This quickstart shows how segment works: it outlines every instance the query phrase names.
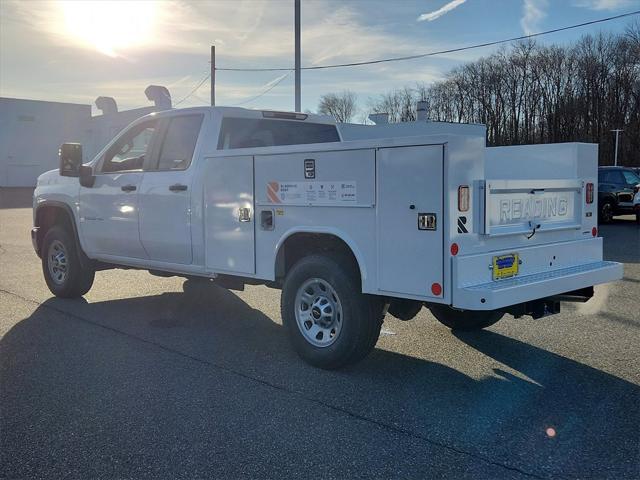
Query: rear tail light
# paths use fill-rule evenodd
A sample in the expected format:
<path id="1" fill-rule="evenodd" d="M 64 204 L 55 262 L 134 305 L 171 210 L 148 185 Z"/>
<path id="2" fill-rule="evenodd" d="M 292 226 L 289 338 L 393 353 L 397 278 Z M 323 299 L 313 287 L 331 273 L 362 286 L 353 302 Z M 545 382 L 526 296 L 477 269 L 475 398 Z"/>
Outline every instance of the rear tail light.
<path id="1" fill-rule="evenodd" d="M 588 204 L 592 204 L 594 200 L 594 184 L 592 183 L 587 183 L 586 186 L 585 195 L 586 203 Z"/>
<path id="2" fill-rule="evenodd" d="M 465 212 L 469 210 L 470 201 L 469 194 L 469 186 L 465 185 L 458 186 L 458 210 L 461 212 Z"/>

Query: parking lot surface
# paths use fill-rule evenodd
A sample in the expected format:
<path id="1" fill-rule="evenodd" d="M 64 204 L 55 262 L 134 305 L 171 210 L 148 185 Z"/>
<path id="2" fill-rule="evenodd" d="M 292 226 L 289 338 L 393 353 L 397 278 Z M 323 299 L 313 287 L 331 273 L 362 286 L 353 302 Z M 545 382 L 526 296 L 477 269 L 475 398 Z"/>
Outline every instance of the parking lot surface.
<path id="1" fill-rule="evenodd" d="M 48 292 L 30 242 L 30 191 L 6 190 L 0 192 L 0 478 L 294 478 L 640 478 L 640 229 L 629 215 L 601 228 L 607 259 L 625 262 L 625 276 L 620 282 L 597 288 L 595 298 L 585 305 L 564 304 L 562 314 L 538 320 L 506 318 L 480 334 L 452 334 L 424 309 L 413 322 L 401 322 L 387 316 L 376 350 L 363 362 L 348 369 L 329 373 L 306 365 L 291 351 L 280 322 L 278 291 L 259 286 L 235 293 L 214 286 L 206 290 L 185 288 L 183 278 L 157 278 L 143 271 L 115 270 L 98 273 L 92 290 L 82 300 L 57 300 Z"/>

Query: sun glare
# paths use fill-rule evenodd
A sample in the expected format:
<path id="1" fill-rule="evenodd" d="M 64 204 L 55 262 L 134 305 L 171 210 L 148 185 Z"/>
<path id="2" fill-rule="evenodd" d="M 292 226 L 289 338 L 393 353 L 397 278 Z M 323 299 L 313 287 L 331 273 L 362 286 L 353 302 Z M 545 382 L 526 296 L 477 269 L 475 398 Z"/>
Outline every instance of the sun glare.
<path id="1" fill-rule="evenodd" d="M 59 1 L 65 22 L 66 34 L 80 42 L 85 46 L 94 48 L 106 55 L 114 57 L 120 55 L 122 51 L 130 48 L 143 46 L 151 41 L 153 28 L 156 12 L 156 2 L 152 1 L 100 0 L 93 0 L 77 1 Z"/>

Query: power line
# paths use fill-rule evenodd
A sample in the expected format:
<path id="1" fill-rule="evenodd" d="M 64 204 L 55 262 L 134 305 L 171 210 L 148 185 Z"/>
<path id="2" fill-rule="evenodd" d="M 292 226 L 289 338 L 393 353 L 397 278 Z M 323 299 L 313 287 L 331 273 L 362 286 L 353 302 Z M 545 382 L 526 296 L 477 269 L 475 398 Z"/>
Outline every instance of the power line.
<path id="1" fill-rule="evenodd" d="M 255 96 L 241 102 L 231 105 L 234 106 L 238 106 L 246 104 L 258 99 L 272 90 L 291 74 L 291 72 L 289 72 L 282 76 L 273 83 L 266 89 L 259 94 Z"/>
<path id="2" fill-rule="evenodd" d="M 315 70 L 350 67 L 404 61 L 475 49 L 529 39 L 558 32 L 574 29 L 615 20 L 640 14 L 640 10 L 635 11 L 572 25 L 526 35 L 461 47 L 419 54 L 366 61 L 304 67 L 300 70 Z M 275 72 L 279 71 L 288 72 L 262 92 L 255 96 L 234 105 L 239 106 L 254 101 L 271 91 L 293 72 L 295 68 L 224 68 L 216 67 L 215 71 L 260 72 Z M 208 72 L 196 86 L 185 96 L 173 105 L 178 106 L 195 94 L 200 87 L 211 77 L 211 72 Z"/>
<path id="3" fill-rule="evenodd" d="M 358 66 L 403 61 L 424 58 L 443 54 L 459 52 L 469 50 L 529 39 L 541 36 L 609 21 L 640 14 L 640 10 L 572 25 L 526 35 L 500 40 L 456 48 L 431 52 L 420 54 L 374 60 L 337 64 L 302 67 L 301 70 L 315 70 Z M 293 71 L 293 68 L 222 68 L 216 67 L 216 70 L 223 71 L 253 72 L 270 71 Z"/>
<path id="4" fill-rule="evenodd" d="M 174 107 L 178 106 L 194 94 L 210 77 L 211 73 L 209 71 L 204 77 L 188 94 L 174 104 Z"/>

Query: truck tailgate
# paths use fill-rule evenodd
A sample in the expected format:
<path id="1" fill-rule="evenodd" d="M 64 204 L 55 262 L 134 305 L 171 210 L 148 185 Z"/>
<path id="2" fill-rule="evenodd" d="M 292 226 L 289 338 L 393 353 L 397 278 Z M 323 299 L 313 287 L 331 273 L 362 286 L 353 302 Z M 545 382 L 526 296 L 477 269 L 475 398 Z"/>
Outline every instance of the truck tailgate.
<path id="1" fill-rule="evenodd" d="M 490 236 L 520 234 L 566 229 L 581 229 L 583 212 L 582 205 L 583 181 L 575 179 L 557 180 L 512 180 L 496 179 L 483 181 L 480 185 L 481 199 L 484 205 L 484 222 L 481 222 L 481 233 Z"/>

